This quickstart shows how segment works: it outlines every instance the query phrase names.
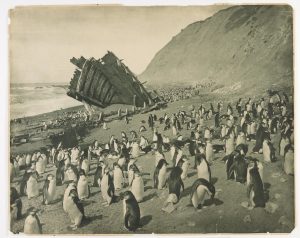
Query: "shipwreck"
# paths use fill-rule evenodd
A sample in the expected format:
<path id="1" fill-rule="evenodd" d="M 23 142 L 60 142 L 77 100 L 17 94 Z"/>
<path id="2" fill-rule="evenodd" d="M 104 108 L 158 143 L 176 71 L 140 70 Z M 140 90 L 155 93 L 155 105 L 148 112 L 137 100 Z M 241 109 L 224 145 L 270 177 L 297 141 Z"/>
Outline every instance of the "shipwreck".
<path id="1" fill-rule="evenodd" d="M 161 97 L 154 91 L 148 91 L 138 79 L 136 75 L 116 56 L 112 52 L 108 51 L 106 55 L 100 59 L 91 58 L 87 59 L 83 57 L 70 59 L 70 62 L 77 66 L 70 83 L 67 95 L 79 101 L 103 108 L 113 104 L 123 104 L 132 105 L 138 107 L 152 106 L 164 103 Z"/>

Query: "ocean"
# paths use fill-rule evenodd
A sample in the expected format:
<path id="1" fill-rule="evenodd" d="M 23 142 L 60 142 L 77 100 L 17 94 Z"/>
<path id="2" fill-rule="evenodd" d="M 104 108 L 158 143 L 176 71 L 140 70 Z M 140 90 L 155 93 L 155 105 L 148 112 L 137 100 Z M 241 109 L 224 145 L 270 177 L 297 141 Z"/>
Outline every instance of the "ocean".
<path id="1" fill-rule="evenodd" d="M 25 116 L 31 116 L 75 106 L 82 105 L 82 103 L 66 95 L 68 85 L 51 83 L 34 83 L 32 84 L 10 84 L 10 118 L 12 119 L 21 118 Z"/>

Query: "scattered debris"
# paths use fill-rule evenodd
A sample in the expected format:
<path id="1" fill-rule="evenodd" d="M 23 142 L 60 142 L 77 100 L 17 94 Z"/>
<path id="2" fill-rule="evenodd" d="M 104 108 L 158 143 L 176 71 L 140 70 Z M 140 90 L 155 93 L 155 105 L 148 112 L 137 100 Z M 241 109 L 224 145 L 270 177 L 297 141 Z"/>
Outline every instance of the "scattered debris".
<path id="1" fill-rule="evenodd" d="M 170 214 L 171 213 L 176 209 L 177 208 L 175 208 L 173 203 L 167 203 L 167 205 L 162 208 L 162 211 L 164 211 Z"/>
<path id="2" fill-rule="evenodd" d="M 241 203 L 241 206 L 245 208 L 248 208 L 249 206 L 249 205 L 248 201 L 245 201 Z"/>
<path id="3" fill-rule="evenodd" d="M 276 200 L 280 199 L 281 197 L 281 195 L 277 193 L 274 195 L 274 196 Z"/>
<path id="4" fill-rule="evenodd" d="M 276 177 L 280 177 L 281 175 L 281 173 L 279 172 L 275 172 L 277 173 L 272 173 L 271 177 L 276 178 Z"/>
<path id="5" fill-rule="evenodd" d="M 275 212 L 278 208 L 279 206 L 276 204 L 271 202 L 267 202 L 269 203 L 266 203 L 265 210 L 269 213 L 273 213 L 271 214 L 275 213 Z"/>
<path id="6" fill-rule="evenodd" d="M 281 178 L 280 181 L 281 182 L 283 183 L 287 181 L 287 179 L 285 178 Z"/>
<path id="7" fill-rule="evenodd" d="M 281 216 L 279 219 L 278 223 L 284 226 L 286 226 L 290 228 L 293 228 L 293 225 L 291 221 L 286 218 L 288 217 L 284 216 Z"/>
<path id="8" fill-rule="evenodd" d="M 218 210 L 219 215 L 220 214 L 223 214 L 224 211 L 222 210 Z"/>
<path id="9" fill-rule="evenodd" d="M 251 223 L 252 221 L 251 216 L 250 215 L 246 215 L 243 219 L 244 222 L 247 223 Z"/>
<path id="10" fill-rule="evenodd" d="M 192 227 L 196 226 L 196 223 L 193 221 L 188 221 L 187 225 L 190 227 Z"/>

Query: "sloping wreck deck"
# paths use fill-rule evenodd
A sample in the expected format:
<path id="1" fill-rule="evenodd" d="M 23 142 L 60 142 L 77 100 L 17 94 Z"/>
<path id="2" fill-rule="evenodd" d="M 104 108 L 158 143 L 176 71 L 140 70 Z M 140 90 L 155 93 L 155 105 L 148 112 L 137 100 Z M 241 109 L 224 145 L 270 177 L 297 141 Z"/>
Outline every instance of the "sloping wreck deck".
<path id="1" fill-rule="evenodd" d="M 126 65 L 111 52 L 110 51 L 102 58 L 97 60 L 94 58 L 86 59 L 83 57 L 77 59 L 73 57 L 70 61 L 77 67 L 71 80 L 67 95 L 77 100 L 85 102 L 89 104 L 104 108 L 112 104 L 126 104 L 141 107 L 145 104 L 151 106 L 162 101 L 160 98 L 155 92 L 148 92 Z"/>

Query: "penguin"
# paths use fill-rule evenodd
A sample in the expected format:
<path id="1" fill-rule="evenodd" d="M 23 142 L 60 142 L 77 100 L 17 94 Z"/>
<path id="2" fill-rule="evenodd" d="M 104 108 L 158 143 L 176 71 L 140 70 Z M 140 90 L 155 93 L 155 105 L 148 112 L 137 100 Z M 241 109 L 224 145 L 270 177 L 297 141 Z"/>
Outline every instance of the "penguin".
<path id="1" fill-rule="evenodd" d="M 16 188 L 14 187 L 10 187 L 10 205 L 13 206 L 14 204 L 15 209 L 13 210 L 16 210 L 15 219 L 21 219 L 22 215 L 22 201 Z"/>
<path id="2" fill-rule="evenodd" d="M 256 166 L 258 170 L 260 177 L 262 181 L 263 184 L 263 164 L 256 159 L 254 159 L 250 157 L 246 159 L 249 159 L 247 160 L 251 160 L 250 161 L 247 168 L 247 187 L 250 183 L 250 170 L 254 167 Z"/>
<path id="3" fill-rule="evenodd" d="M 182 170 L 180 167 L 177 166 L 172 169 L 168 179 L 168 182 L 169 196 L 167 200 L 167 201 L 171 200 L 172 203 L 176 203 L 178 202 L 180 197 L 181 189 L 181 187 L 183 192 L 184 190 L 184 185 L 181 178 Z"/>
<path id="4" fill-rule="evenodd" d="M 173 163 L 174 166 L 175 164 L 175 162 L 177 154 L 177 149 L 175 145 L 172 145 L 170 149 L 170 153 L 171 157 L 170 155 L 171 160 Z"/>
<path id="5" fill-rule="evenodd" d="M 268 133 L 266 132 L 265 121 L 263 121 L 259 126 L 257 130 L 255 138 L 256 142 L 256 143 L 253 149 L 253 152 L 256 153 L 260 152 L 261 149 L 265 138 L 268 137 Z"/>
<path id="6" fill-rule="evenodd" d="M 140 156 L 140 150 L 139 145 L 135 140 L 132 144 L 131 153 L 132 158 L 135 158 Z"/>
<path id="7" fill-rule="evenodd" d="M 279 143 L 279 152 L 280 156 L 284 156 L 286 146 L 290 144 L 290 141 L 288 137 L 284 137 L 282 136 Z"/>
<path id="8" fill-rule="evenodd" d="M 294 149 L 292 145 L 288 145 L 285 149 L 284 162 L 284 172 L 288 175 L 294 175 Z"/>
<path id="9" fill-rule="evenodd" d="M 182 156 L 181 161 L 182 159 L 182 163 L 180 167 L 182 168 L 182 170 L 181 179 L 183 180 L 187 178 L 187 173 L 190 166 L 190 163 L 187 157 L 186 156 Z"/>
<path id="10" fill-rule="evenodd" d="M 15 158 L 13 163 L 14 167 L 14 175 L 17 177 L 19 175 L 20 169 L 17 159 Z"/>
<path id="11" fill-rule="evenodd" d="M 42 204 L 48 205 L 49 204 L 53 202 L 55 198 L 56 192 L 56 181 L 53 175 L 52 174 L 48 174 L 46 178 L 44 183 L 43 190 L 43 199 Z"/>
<path id="12" fill-rule="evenodd" d="M 48 158 L 46 154 L 47 151 L 46 150 L 45 152 L 43 148 L 44 153 L 43 151 L 41 154 L 41 155 L 43 163 L 43 167 L 44 171 L 45 171 L 48 164 Z"/>
<path id="13" fill-rule="evenodd" d="M 209 182 L 205 179 L 201 178 L 198 178 L 193 184 L 191 189 L 190 196 L 190 201 L 191 203 L 194 207 L 196 209 L 202 208 L 205 198 L 207 195 L 211 197 L 210 198 L 212 201 L 215 195 L 215 189 L 214 185 Z"/>
<path id="14" fill-rule="evenodd" d="M 247 197 L 248 197 L 250 201 L 251 207 L 265 207 L 264 190 L 263 185 L 258 169 L 258 167 L 254 165 L 254 167 L 249 170 L 250 177 L 250 181 L 248 186 L 247 187 Z"/>
<path id="15" fill-rule="evenodd" d="M 165 151 L 169 151 L 171 146 L 170 144 L 170 140 L 169 137 L 168 137 L 164 135 L 163 136 L 163 142 L 162 140 L 163 144 L 163 150 Z"/>
<path id="16" fill-rule="evenodd" d="M 155 168 L 157 166 L 160 160 L 165 159 L 164 155 L 160 152 L 157 150 L 155 150 Z"/>
<path id="17" fill-rule="evenodd" d="M 206 154 L 206 159 L 209 164 L 212 164 L 214 157 L 213 146 L 210 139 L 209 138 L 206 142 L 206 150 L 205 148 Z"/>
<path id="18" fill-rule="evenodd" d="M 199 125 L 201 128 L 204 124 L 204 118 L 201 116 L 199 120 Z"/>
<path id="19" fill-rule="evenodd" d="M 104 172 L 104 170 L 106 166 L 103 161 L 99 161 L 99 163 L 98 163 L 95 171 L 94 176 L 93 186 L 96 187 L 100 187 L 100 182 L 103 176 Z"/>
<path id="20" fill-rule="evenodd" d="M 180 161 L 183 155 L 183 152 L 181 148 L 177 148 L 177 153 L 175 153 L 176 156 L 173 161 L 175 161 L 172 163 L 175 163 L 174 166 L 177 166 L 179 161 Z"/>
<path id="21" fill-rule="evenodd" d="M 105 201 L 105 204 L 106 202 L 108 207 L 113 201 L 115 190 L 114 186 L 113 179 L 109 172 L 109 170 L 107 167 L 104 169 L 104 173 L 103 176 L 101 180 L 101 190 L 102 196 Z"/>
<path id="22" fill-rule="evenodd" d="M 172 134 L 173 136 L 177 136 L 178 133 L 176 128 L 174 124 L 172 127 Z"/>
<path id="23" fill-rule="evenodd" d="M 162 189 L 165 187 L 167 179 L 167 168 L 168 164 L 166 160 L 164 159 L 163 159 L 159 161 L 155 169 L 153 177 L 154 185 L 153 187 L 161 190 Z"/>
<path id="24" fill-rule="evenodd" d="M 80 165 L 81 169 L 83 169 L 86 175 L 86 177 L 89 173 L 90 168 L 90 164 L 87 158 L 83 158 L 81 161 L 81 167 Z"/>
<path id="25" fill-rule="evenodd" d="M 206 159 L 204 154 L 200 153 L 197 153 L 195 156 L 196 163 L 197 167 L 197 174 L 198 178 L 203 178 L 210 182 L 211 180 L 211 172 L 209 164 Z"/>
<path id="26" fill-rule="evenodd" d="M 237 157 L 239 153 L 237 151 L 233 151 L 230 155 L 227 155 L 221 160 L 225 162 L 226 166 L 226 170 L 227 180 L 234 179 L 234 175 L 235 174 L 231 173 L 230 169 L 232 166 L 234 162 L 236 157 Z"/>
<path id="27" fill-rule="evenodd" d="M 9 170 L 10 168 L 10 174 L 9 172 L 10 176 L 10 182 L 13 182 L 13 179 L 17 176 L 15 170 L 14 166 L 14 162 L 13 159 L 10 159 L 10 165 Z"/>
<path id="28" fill-rule="evenodd" d="M 73 224 L 69 226 L 73 229 L 71 230 L 76 230 L 81 224 L 85 217 L 84 212 L 84 208 L 78 197 L 76 190 L 77 189 L 72 188 L 67 195 L 65 200 L 64 201 L 65 210 L 68 215 L 69 216 L 71 221 Z"/>
<path id="29" fill-rule="evenodd" d="M 64 162 L 62 159 L 61 161 L 57 161 L 56 166 L 56 185 L 59 186 L 63 184 L 65 177 L 65 167 Z"/>
<path id="30" fill-rule="evenodd" d="M 248 151 L 248 145 L 246 144 L 240 144 L 236 146 L 235 151 L 239 153 L 241 155 L 246 155 Z"/>
<path id="31" fill-rule="evenodd" d="M 139 170 L 135 163 L 135 160 L 131 159 L 128 164 L 128 171 L 127 169 L 128 173 L 127 171 L 128 177 L 128 185 L 131 186 L 134 175 L 135 172 L 139 172 Z"/>
<path id="32" fill-rule="evenodd" d="M 13 233 L 13 225 L 17 219 L 17 215 L 18 211 L 17 205 L 14 203 L 10 205 L 10 229 Z"/>
<path id="33" fill-rule="evenodd" d="M 19 169 L 21 170 L 25 169 L 26 165 L 26 159 L 24 155 L 20 156 L 18 156 L 18 161 Z"/>
<path id="34" fill-rule="evenodd" d="M 206 128 L 204 132 L 204 139 L 206 139 L 207 140 L 212 138 L 212 136 L 211 132 L 209 128 Z"/>
<path id="35" fill-rule="evenodd" d="M 191 133 L 189 147 L 189 152 L 191 156 L 194 156 L 195 155 L 196 145 L 195 137 L 195 133 L 192 131 Z"/>
<path id="36" fill-rule="evenodd" d="M 137 201 L 135 197 L 131 191 L 126 191 L 123 195 L 124 199 L 123 200 L 123 205 L 124 221 L 124 227 L 130 231 L 136 231 L 140 224 L 140 209 Z"/>
<path id="37" fill-rule="evenodd" d="M 257 130 L 257 125 L 255 121 L 252 121 L 250 125 L 250 134 L 251 140 L 253 138 L 254 140 Z"/>
<path id="38" fill-rule="evenodd" d="M 236 143 L 236 147 L 237 146 L 241 144 L 246 144 L 246 137 L 243 131 L 240 131 L 237 137 Z"/>
<path id="39" fill-rule="evenodd" d="M 29 215 L 26 218 L 24 224 L 24 233 L 27 234 L 31 234 L 29 235 L 36 234 L 42 234 L 42 227 L 39 219 L 36 213 L 37 213 L 37 210 L 35 209 L 31 209 L 33 210 L 29 211 Z"/>
<path id="40" fill-rule="evenodd" d="M 38 173 L 39 174 L 43 174 L 45 171 L 44 161 L 42 157 L 40 155 L 37 159 L 36 164 L 36 170 Z"/>
<path id="41" fill-rule="evenodd" d="M 272 143 L 269 141 L 270 140 L 266 138 L 263 142 L 263 146 L 262 146 L 264 161 L 267 162 L 274 162 L 275 158 L 275 153 Z"/>
<path id="42" fill-rule="evenodd" d="M 26 187 L 26 191 L 28 199 L 30 199 L 39 195 L 39 191 L 37 179 L 37 175 L 36 172 L 31 172 L 30 175 L 29 179 L 27 181 Z"/>
<path id="43" fill-rule="evenodd" d="M 270 130 L 271 134 L 273 134 L 277 133 L 277 131 L 279 127 L 279 117 L 274 117 L 271 121 L 270 126 Z"/>
<path id="44" fill-rule="evenodd" d="M 75 165 L 69 164 L 65 167 L 66 169 L 66 176 L 65 176 L 68 181 L 73 181 L 77 182 L 79 177 L 79 173 L 77 167 Z"/>
<path id="45" fill-rule="evenodd" d="M 23 196 L 27 194 L 27 182 L 31 175 L 31 172 L 33 171 L 29 170 L 25 170 L 24 174 L 23 175 L 21 182 L 20 180 L 20 185 L 19 192 L 20 190 L 20 195 Z"/>
<path id="46" fill-rule="evenodd" d="M 243 183 L 245 183 L 247 178 L 247 163 L 245 160 L 243 155 L 237 155 L 235 158 L 233 163 L 229 169 L 229 177 L 231 177 L 230 174 L 233 174 L 236 182 Z"/>
<path id="47" fill-rule="evenodd" d="M 119 190 L 123 188 L 124 182 L 124 175 L 122 169 L 122 168 L 119 164 L 115 162 L 113 165 L 113 181 L 115 189 L 115 190 Z"/>
<path id="48" fill-rule="evenodd" d="M 141 175 L 140 172 L 135 172 L 131 187 L 131 191 L 135 197 L 137 202 L 141 202 L 143 201 L 144 193 L 144 183 Z"/>
<path id="49" fill-rule="evenodd" d="M 79 200 L 83 200 L 89 198 L 90 194 L 90 188 L 88 183 L 88 179 L 87 178 L 84 170 L 82 168 L 79 173 L 79 178 L 77 184 L 77 191 Z"/>
<path id="50" fill-rule="evenodd" d="M 66 209 L 67 209 L 66 207 L 66 203 L 71 190 L 74 190 L 77 194 L 77 190 L 76 183 L 77 182 L 71 181 L 67 186 L 64 192 L 63 201 L 63 209 L 66 213 L 67 212 Z"/>
<path id="51" fill-rule="evenodd" d="M 26 156 L 25 160 L 26 162 L 26 167 L 28 168 L 31 164 L 31 154 L 28 153 Z"/>
<path id="52" fill-rule="evenodd" d="M 234 150 L 234 134 L 232 130 L 233 128 L 231 127 L 228 131 L 228 132 L 226 136 L 227 137 L 225 141 L 225 151 L 226 153 L 224 154 L 228 155 L 231 154 Z"/>

